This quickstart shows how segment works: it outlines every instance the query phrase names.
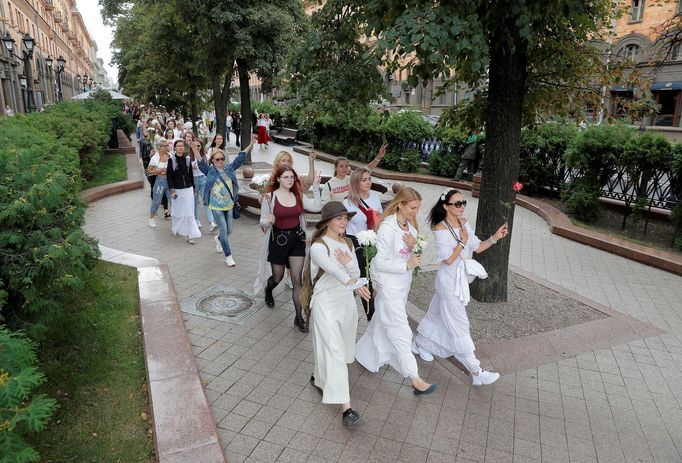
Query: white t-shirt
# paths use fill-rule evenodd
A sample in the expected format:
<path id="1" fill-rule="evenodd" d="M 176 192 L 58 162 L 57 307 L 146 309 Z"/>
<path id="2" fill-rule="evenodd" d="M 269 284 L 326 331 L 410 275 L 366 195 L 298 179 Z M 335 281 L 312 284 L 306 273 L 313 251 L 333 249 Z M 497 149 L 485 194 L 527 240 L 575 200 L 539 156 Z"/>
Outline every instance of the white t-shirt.
<path id="1" fill-rule="evenodd" d="M 346 231 L 347 235 L 357 235 L 359 232 L 367 229 L 367 218 L 363 212 L 361 211 L 359 207 L 352 203 L 347 198 L 342 203 L 349 212 L 356 212 L 348 224 Z M 383 212 L 383 208 L 378 193 L 372 190 L 371 189 L 369 198 L 364 200 L 370 208 L 374 209 L 377 213 L 382 214 Z"/>
<path id="2" fill-rule="evenodd" d="M 154 167 L 157 169 L 167 169 L 168 160 L 164 161 L 166 162 L 161 162 L 160 160 L 160 156 L 157 152 L 151 159 L 149 165 Z"/>
<path id="3" fill-rule="evenodd" d="M 330 201 L 343 201 L 347 196 L 350 189 L 350 176 L 346 175 L 343 180 L 336 177 L 329 178 L 331 179 L 321 186 L 322 192 L 322 199 L 323 203 Z"/>
<path id="4" fill-rule="evenodd" d="M 226 119 L 226 127 L 232 127 L 233 119 L 232 117 L 228 115 Z"/>

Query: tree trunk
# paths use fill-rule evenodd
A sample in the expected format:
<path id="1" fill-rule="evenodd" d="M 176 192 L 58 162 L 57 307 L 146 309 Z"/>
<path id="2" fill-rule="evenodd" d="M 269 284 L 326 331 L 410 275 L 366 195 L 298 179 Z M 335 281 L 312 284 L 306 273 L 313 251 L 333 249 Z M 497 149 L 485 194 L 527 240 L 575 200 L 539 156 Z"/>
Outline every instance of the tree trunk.
<path id="1" fill-rule="evenodd" d="M 240 106 L 241 118 L 241 149 L 245 148 L 250 142 L 252 132 L 251 103 L 249 80 L 249 74 L 248 63 L 243 59 L 237 59 L 237 64 L 239 77 L 241 102 Z M 250 151 L 244 160 L 244 164 L 250 165 L 252 162 Z"/>
<path id="2" fill-rule="evenodd" d="M 221 80 L 222 73 L 210 73 L 210 78 L 216 114 L 216 134 L 224 134 L 226 125 L 227 107 L 230 101 L 231 85 L 232 76 L 234 71 L 234 64 L 230 64 L 227 68 L 224 75 L 224 81 Z"/>
<path id="3" fill-rule="evenodd" d="M 507 288 L 509 253 L 513 226 L 514 202 L 514 193 L 512 185 L 518 178 L 523 104 L 527 71 L 527 47 L 515 31 L 514 24 L 510 24 L 507 31 L 500 32 L 501 39 L 491 38 L 491 44 L 489 72 L 489 92 L 487 108 L 486 126 L 485 156 L 480 198 L 478 205 L 476 234 L 483 240 L 491 236 L 508 216 L 509 235 L 485 252 L 476 257 L 486 269 L 489 276 L 486 280 L 477 279 L 471 287 L 471 294 L 476 300 L 486 302 L 503 302 L 507 300 Z M 512 44 L 508 36 L 515 37 Z"/>

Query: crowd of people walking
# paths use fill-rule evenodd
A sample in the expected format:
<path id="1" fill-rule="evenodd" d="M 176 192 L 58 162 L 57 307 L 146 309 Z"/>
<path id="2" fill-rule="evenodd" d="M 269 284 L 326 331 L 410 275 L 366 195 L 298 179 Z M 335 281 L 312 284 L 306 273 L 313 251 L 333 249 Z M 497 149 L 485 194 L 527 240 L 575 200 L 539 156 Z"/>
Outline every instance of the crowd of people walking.
<path id="1" fill-rule="evenodd" d="M 470 302 L 469 283 L 475 277 L 486 277 L 485 271 L 471 256 L 485 251 L 509 234 L 506 223 L 485 240 L 479 239 L 464 215 L 467 202 L 459 191 L 448 188 L 431 207 L 429 218 L 439 264 L 433 296 L 426 314 L 414 335 L 408 323 L 407 302 L 415 270 L 423 264 L 417 218 L 423 200 L 416 190 L 403 186 L 385 208 L 372 186 L 371 170 L 377 166 L 386 152 L 386 144 L 366 167 L 351 169 L 347 158 L 336 159 L 333 176 L 322 186 L 320 173 L 315 171 L 315 153 L 310 153 L 308 171 L 304 176 L 295 171 L 291 154 L 283 150 L 275 156 L 270 177 L 261 195 L 259 226 L 263 233 L 253 291 L 270 308 L 275 307 L 274 289 L 288 276 L 291 283 L 291 299 L 294 309 L 294 325 L 303 333 L 311 332 L 315 364 L 310 383 L 322 393 L 322 402 L 341 406 L 343 425 L 355 426 L 361 423 L 360 414 L 352 408 L 347 365 L 356 360 L 372 373 L 388 365 L 410 380 L 415 396 L 433 393 L 439 387 L 420 377 L 416 355 L 425 361 L 453 356 L 469 371 L 474 386 L 492 384 L 500 374 L 483 370 L 476 356 L 465 306 Z M 141 159 L 152 191 L 148 226 L 156 228 L 156 214 L 163 204 L 165 217 L 171 219 L 171 232 L 192 244 L 201 236 L 202 210 L 210 231 L 219 231 L 214 237 L 216 251 L 223 254 L 227 267 L 237 266 L 229 242 L 235 219 L 240 218 L 238 169 L 256 143 L 268 147 L 270 120 L 263 114 L 249 145 L 230 162 L 227 154 L 230 132 L 240 121 L 230 113 L 228 129 L 208 140 L 210 132 L 203 122 L 195 135 L 191 123 L 185 123 L 180 115 L 141 112 L 138 133 Z M 376 231 L 375 254 L 370 260 L 358 236 Z M 355 295 L 360 299 L 369 324 L 357 343 L 358 314 Z M 308 236 L 305 212 L 321 213 L 313 234 Z"/>

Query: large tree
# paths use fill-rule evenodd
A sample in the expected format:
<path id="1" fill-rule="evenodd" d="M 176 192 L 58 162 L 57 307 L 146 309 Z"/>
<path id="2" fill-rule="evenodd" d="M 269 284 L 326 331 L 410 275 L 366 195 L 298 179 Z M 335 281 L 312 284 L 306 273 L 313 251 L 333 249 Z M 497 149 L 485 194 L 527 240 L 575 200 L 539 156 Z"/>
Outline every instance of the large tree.
<path id="1" fill-rule="evenodd" d="M 509 215 L 509 225 L 512 230 L 514 195 L 512 184 L 518 177 L 521 129 L 524 113 L 534 113 L 528 105 L 547 99 L 532 99 L 533 94 L 547 89 L 563 93 L 563 104 L 568 106 L 567 89 L 578 89 L 585 78 L 587 59 L 594 51 L 589 48 L 589 41 L 608 29 L 612 13 L 613 0 L 556 0 L 552 1 L 526 0 L 474 0 L 466 2 L 438 2 L 419 0 L 350 0 L 349 5 L 361 15 L 366 24 L 366 35 L 377 37 L 375 45 L 386 63 L 395 63 L 411 69 L 412 85 L 440 76 L 448 83 L 466 82 L 473 87 L 485 87 L 487 99 L 485 107 L 486 153 L 481 194 L 478 208 L 477 235 L 486 238 L 494 232 L 508 213 L 505 205 L 513 205 Z M 489 271 L 489 279 L 478 281 L 472 288 L 473 295 L 479 300 L 493 302 L 506 300 L 510 239 L 505 239 L 478 258 Z"/>

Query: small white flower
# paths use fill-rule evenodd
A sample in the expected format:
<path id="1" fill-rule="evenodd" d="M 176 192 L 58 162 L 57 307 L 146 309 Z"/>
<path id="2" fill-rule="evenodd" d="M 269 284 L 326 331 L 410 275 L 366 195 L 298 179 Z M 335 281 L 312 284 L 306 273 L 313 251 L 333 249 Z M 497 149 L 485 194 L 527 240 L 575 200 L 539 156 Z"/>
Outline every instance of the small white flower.
<path id="1" fill-rule="evenodd" d="M 377 237 L 376 233 L 372 230 L 364 230 L 355 235 L 358 241 L 361 246 L 374 246 L 376 243 Z"/>
<path id="2" fill-rule="evenodd" d="M 262 187 L 266 186 L 269 182 L 270 180 L 270 176 L 266 174 L 256 176 L 252 179 L 252 183 L 258 186 Z"/>
<path id="3" fill-rule="evenodd" d="M 416 237 L 417 241 L 412 250 L 413 254 L 420 254 L 422 253 L 424 249 L 428 247 L 428 242 L 425 236 L 420 234 Z"/>

